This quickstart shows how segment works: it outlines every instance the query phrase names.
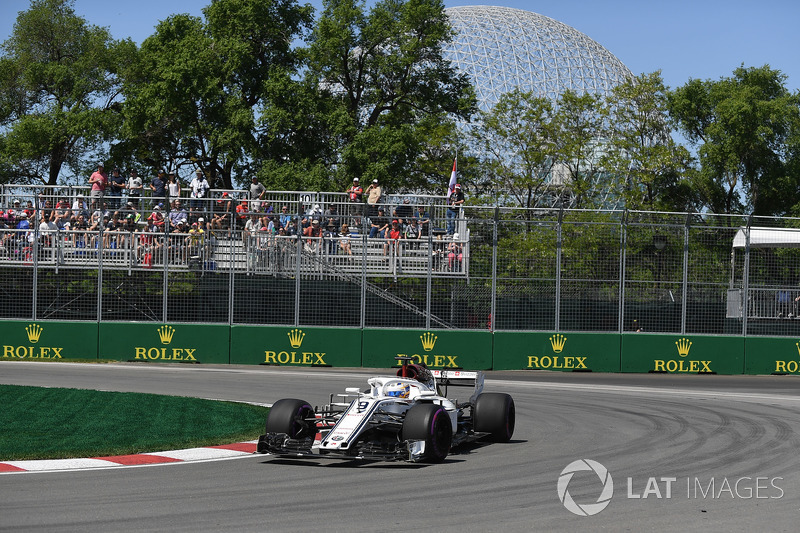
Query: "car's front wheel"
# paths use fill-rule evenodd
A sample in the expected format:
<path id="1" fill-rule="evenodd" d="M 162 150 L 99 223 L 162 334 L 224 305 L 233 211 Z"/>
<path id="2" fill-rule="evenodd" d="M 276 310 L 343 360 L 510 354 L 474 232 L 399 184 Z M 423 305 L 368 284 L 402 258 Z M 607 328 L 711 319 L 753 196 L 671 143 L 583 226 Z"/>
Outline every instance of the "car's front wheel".
<path id="1" fill-rule="evenodd" d="M 282 399 L 274 403 L 267 416 L 266 423 L 266 433 L 285 433 L 289 438 L 298 439 L 313 438 L 317 432 L 314 410 L 309 403 L 298 399 Z"/>
<path id="2" fill-rule="evenodd" d="M 425 442 L 425 450 L 422 458 L 422 462 L 442 462 L 448 455 L 452 441 L 452 429 L 450 417 L 442 406 L 431 404 L 417 404 L 407 411 L 402 427 L 401 438 L 405 440 L 421 440 Z"/>
<path id="3" fill-rule="evenodd" d="M 515 427 L 515 405 L 512 397 L 504 393 L 483 393 L 478 396 L 472 410 L 473 423 L 474 431 L 489 433 L 492 440 L 496 442 L 507 442 L 512 438 Z"/>

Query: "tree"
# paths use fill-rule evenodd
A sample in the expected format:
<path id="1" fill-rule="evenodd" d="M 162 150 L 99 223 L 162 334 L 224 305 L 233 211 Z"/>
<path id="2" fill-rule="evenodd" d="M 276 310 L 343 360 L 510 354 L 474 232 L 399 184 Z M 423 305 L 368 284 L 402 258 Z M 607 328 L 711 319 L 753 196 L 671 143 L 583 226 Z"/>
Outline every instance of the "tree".
<path id="1" fill-rule="evenodd" d="M 429 135 L 441 135 L 441 124 L 456 118 L 467 119 L 475 108 L 475 97 L 466 75 L 458 74 L 443 57 L 442 44 L 452 39 L 453 33 L 440 0 L 380 0 L 365 14 L 364 3 L 351 0 L 325 0 L 323 11 L 311 38 L 307 52 L 309 83 L 327 103 L 318 107 L 324 108 L 333 118 L 325 122 L 323 130 L 315 132 L 322 156 L 332 158 L 323 162 L 331 171 L 335 186 L 342 187 L 356 176 L 368 181 L 376 177 L 390 187 L 406 189 L 430 188 L 433 178 L 439 187 L 447 163 L 425 164 Z M 425 173 L 434 166 L 437 170 L 433 176 Z"/>
<path id="2" fill-rule="evenodd" d="M 236 177 L 254 171 L 252 164 L 264 155 L 259 152 L 258 125 L 273 78 L 282 79 L 296 71 L 298 60 L 291 42 L 311 24 L 311 8 L 298 6 L 294 0 L 216 0 L 203 10 L 205 19 L 175 14 L 159 24 L 154 34 L 144 41 L 136 64 L 127 74 L 125 82 L 125 140 L 117 147 L 118 151 L 152 166 L 199 166 L 205 170 L 218 187 L 232 188 Z"/>
<path id="3" fill-rule="evenodd" d="M 550 189 L 551 172 L 554 164 L 553 107 L 547 98 L 537 97 L 531 92 L 513 91 L 502 95 L 490 111 L 482 113 L 473 134 L 491 182 L 487 187 L 498 203 L 505 204 L 510 200 L 520 207 L 529 208 L 539 206 L 544 193 Z"/>
<path id="4" fill-rule="evenodd" d="M 76 174 L 83 174 L 95 165 L 86 159 L 102 160 L 104 143 L 116 133 L 118 121 L 119 68 L 127 63 L 136 47 L 131 41 L 114 41 L 106 29 L 90 25 L 75 13 L 72 0 L 33 0 L 29 9 L 19 14 L 10 38 L 2 44 L 2 55 L 0 59 L 0 168 L 6 177 L 12 177 L 15 182 L 56 184 L 65 166 Z"/>
<path id="5" fill-rule="evenodd" d="M 732 77 L 713 81 L 692 80 L 669 95 L 670 114 L 684 135 L 697 149 L 700 165 L 701 191 L 710 210 L 719 213 L 751 212 L 757 215 L 783 215 L 791 210 L 800 189 L 800 175 L 791 169 L 797 168 L 797 142 L 800 130 L 800 93 L 791 94 L 785 86 L 786 76 L 766 65 L 757 68 L 741 66 L 734 71 Z"/>
<path id="6" fill-rule="evenodd" d="M 602 163 L 612 180 L 609 184 L 623 200 L 628 209 L 693 211 L 699 209 L 695 196 L 691 155 L 686 148 L 674 143 L 667 105 L 668 92 L 659 71 L 649 74 L 643 74 L 615 87 L 607 100 L 609 111 L 609 130 Z"/>
<path id="7" fill-rule="evenodd" d="M 596 183 L 602 173 L 602 168 L 599 163 L 602 143 L 605 138 L 604 123 L 605 110 L 601 105 L 601 98 L 591 93 L 579 95 L 568 89 L 558 99 L 556 112 L 553 121 L 554 157 L 562 185 L 572 198 L 568 206 L 577 208 L 592 207 L 611 207 L 604 204 L 604 188 Z"/>

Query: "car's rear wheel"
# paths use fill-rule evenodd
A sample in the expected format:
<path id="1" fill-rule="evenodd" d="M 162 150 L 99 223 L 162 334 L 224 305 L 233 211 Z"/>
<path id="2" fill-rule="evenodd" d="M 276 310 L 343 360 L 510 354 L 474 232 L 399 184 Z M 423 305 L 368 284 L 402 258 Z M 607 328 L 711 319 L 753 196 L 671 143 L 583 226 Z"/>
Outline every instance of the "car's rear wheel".
<path id="1" fill-rule="evenodd" d="M 309 403 L 298 399 L 282 399 L 274 403 L 267 416 L 266 423 L 266 433 L 283 433 L 287 434 L 289 438 L 298 439 L 313 438 L 317 432 L 314 410 Z"/>
<path id="2" fill-rule="evenodd" d="M 499 442 L 507 442 L 512 438 L 515 427 L 515 405 L 512 397 L 504 393 L 483 393 L 478 396 L 472 410 L 473 423 L 475 431 L 489 433 L 492 441 Z"/>
<path id="3" fill-rule="evenodd" d="M 427 404 L 417 404 L 407 411 L 405 417 L 402 428 L 401 436 L 402 440 L 421 440 L 425 442 L 425 450 L 422 458 L 422 462 L 442 462 L 448 455 L 452 441 L 452 429 L 450 417 L 445 409 L 441 405 Z"/>

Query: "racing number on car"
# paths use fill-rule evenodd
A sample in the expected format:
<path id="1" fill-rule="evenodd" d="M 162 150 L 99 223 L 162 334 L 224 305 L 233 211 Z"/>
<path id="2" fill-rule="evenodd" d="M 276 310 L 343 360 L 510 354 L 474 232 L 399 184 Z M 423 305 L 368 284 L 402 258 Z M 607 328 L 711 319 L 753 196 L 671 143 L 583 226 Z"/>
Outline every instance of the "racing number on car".
<path id="1" fill-rule="evenodd" d="M 368 408 L 369 402 L 363 401 L 364 402 L 359 402 L 357 408 L 358 412 L 362 412 L 364 410 Z"/>

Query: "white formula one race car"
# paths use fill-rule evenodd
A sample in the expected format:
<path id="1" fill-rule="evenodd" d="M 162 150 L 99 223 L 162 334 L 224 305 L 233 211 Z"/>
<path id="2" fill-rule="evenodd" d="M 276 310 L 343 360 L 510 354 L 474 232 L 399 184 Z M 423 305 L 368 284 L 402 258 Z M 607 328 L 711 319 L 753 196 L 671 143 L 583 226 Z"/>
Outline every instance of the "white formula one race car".
<path id="1" fill-rule="evenodd" d="M 480 372 L 448 371 L 430 371 L 423 365 L 409 364 L 410 358 L 398 358 L 402 364 L 396 376 L 372 377 L 368 379 L 369 389 L 347 388 L 344 394 L 332 395 L 329 404 L 316 410 L 307 402 L 296 399 L 281 399 L 272 406 L 266 420 L 266 434 L 259 437 L 257 452 L 295 458 L 331 458 L 422 462 L 441 462 L 446 458 L 451 448 L 484 438 L 497 442 L 508 442 L 512 437 L 515 426 L 515 405 L 511 396 L 503 393 L 482 393 L 484 374 Z M 446 397 L 449 386 L 464 386 L 473 388 L 470 398 L 464 403 Z"/>

